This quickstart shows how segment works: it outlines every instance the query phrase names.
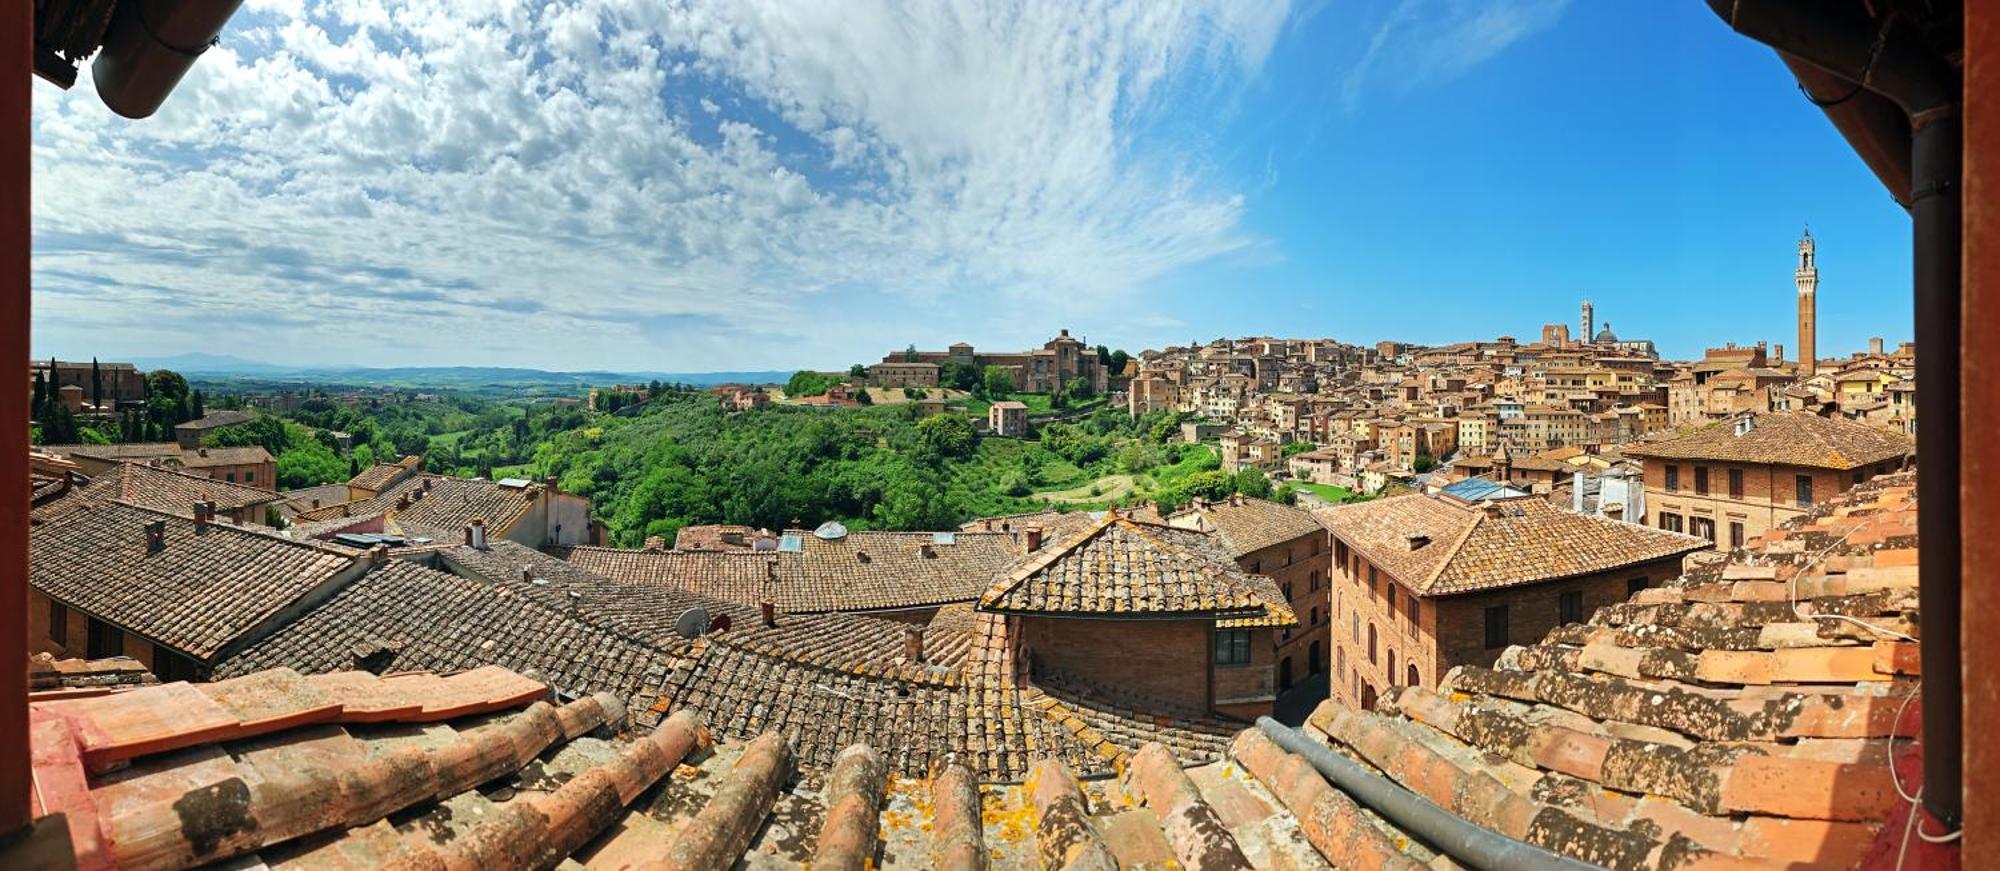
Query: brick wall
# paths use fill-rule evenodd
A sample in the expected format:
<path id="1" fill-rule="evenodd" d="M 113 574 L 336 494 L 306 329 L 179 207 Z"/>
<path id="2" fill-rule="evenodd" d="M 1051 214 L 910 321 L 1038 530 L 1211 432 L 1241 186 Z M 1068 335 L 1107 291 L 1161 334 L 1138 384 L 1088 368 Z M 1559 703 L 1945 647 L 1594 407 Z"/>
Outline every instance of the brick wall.
<path id="1" fill-rule="evenodd" d="M 1060 672 L 1105 688 L 1116 689 L 1206 711 L 1210 703 L 1212 621 L 1178 620 L 1112 620 L 1020 617 L 1020 638 L 1036 674 Z"/>
<path id="2" fill-rule="evenodd" d="M 1558 625 L 1563 593 L 1582 593 L 1581 614 L 1586 619 L 1597 608 L 1626 601 L 1633 582 L 1643 579 L 1646 586 L 1655 586 L 1680 574 L 1680 558 L 1672 557 L 1596 574 L 1493 591 L 1446 597 L 1416 597 L 1416 620 L 1410 618 L 1412 596 L 1409 589 L 1379 567 L 1371 589 L 1368 561 L 1348 550 L 1348 566 L 1335 566 L 1330 597 L 1333 616 L 1330 632 L 1334 650 L 1330 695 L 1350 707 L 1362 707 L 1366 690 L 1379 694 L 1388 687 L 1410 685 L 1413 665 L 1417 685 L 1435 688 L 1444 674 L 1459 664 L 1490 666 L 1506 645 L 1490 648 L 1485 645 L 1485 613 L 1488 606 L 1507 606 L 1507 644 L 1534 644 Z M 1370 654 L 1370 629 L 1374 638 L 1373 658 Z M 1389 607 L 1391 587 L 1395 608 Z"/>
<path id="3" fill-rule="evenodd" d="M 1276 657 L 1279 691 L 1289 688 L 1283 681 L 1286 661 L 1290 661 L 1290 674 L 1295 684 L 1314 672 L 1311 650 L 1316 645 L 1320 648 L 1319 670 L 1324 671 L 1331 657 L 1326 643 L 1331 611 L 1326 597 L 1332 571 L 1331 548 L 1322 530 L 1252 552 L 1238 559 L 1239 567 L 1246 571 L 1271 577 L 1282 591 L 1289 591 L 1288 601 L 1301 623 L 1295 629 L 1271 633 L 1277 646 Z M 1312 622 L 1315 609 L 1319 614 L 1319 623 Z"/>
<path id="4" fill-rule="evenodd" d="M 1747 543 L 1775 526 L 1806 513 L 1812 506 L 1797 503 L 1796 478 L 1801 475 L 1811 476 L 1813 503 L 1828 501 L 1863 481 L 1894 469 L 1892 461 L 1847 471 L 1765 464 L 1735 464 L 1650 459 L 1644 460 L 1647 511 L 1642 523 L 1657 528 L 1673 528 L 1661 525 L 1662 514 L 1679 519 L 1679 530 L 1695 535 L 1694 517 L 1714 522 L 1714 539 L 1720 549 L 1730 547 L 1730 523 L 1743 524 L 1743 540 Z M 1729 470 L 1742 471 L 1743 494 L 1733 497 L 1729 490 Z M 1707 469 L 1706 495 L 1697 492 L 1697 469 Z M 1667 488 L 1667 467 L 1677 468 L 1677 487 Z"/>

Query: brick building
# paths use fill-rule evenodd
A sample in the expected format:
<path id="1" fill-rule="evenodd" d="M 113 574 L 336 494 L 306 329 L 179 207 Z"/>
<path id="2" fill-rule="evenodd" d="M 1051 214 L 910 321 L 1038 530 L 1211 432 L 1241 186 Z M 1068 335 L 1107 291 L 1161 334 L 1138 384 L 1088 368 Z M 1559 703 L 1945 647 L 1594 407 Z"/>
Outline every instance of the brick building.
<path id="1" fill-rule="evenodd" d="M 1146 700 L 1173 710 L 1218 713 L 1247 720 L 1271 712 L 1277 693 L 1274 633 L 1298 624 L 1272 578 L 1245 573 L 1210 536 L 1194 531 L 1142 523 L 1111 511 L 1084 532 L 1035 551 L 996 580 L 978 599 L 978 612 L 1004 616 L 1028 677 Z"/>
<path id="2" fill-rule="evenodd" d="M 1089 384 L 1094 394 L 1101 395 L 1108 390 L 1111 375 L 1092 349 L 1063 329 L 1058 336 L 1045 343 L 1041 348 L 1011 353 L 979 353 L 968 343 L 955 343 L 945 351 L 898 351 L 885 355 L 880 365 L 927 364 L 940 367 L 946 362 L 975 367 L 982 372 L 989 367 L 998 367 L 1013 373 L 1015 390 L 1025 392 L 1048 393 L 1081 377 Z"/>
<path id="3" fill-rule="evenodd" d="M 989 432 L 994 435 L 1006 437 L 1024 437 L 1027 433 L 1027 406 L 1021 402 L 1010 400 L 992 402 L 988 412 L 988 420 Z"/>
<path id="4" fill-rule="evenodd" d="M 1224 502 L 1199 502 L 1166 518 L 1169 525 L 1214 533 L 1241 570 L 1274 580 L 1300 623 L 1296 628 L 1280 630 L 1277 636 L 1277 692 L 1284 693 L 1305 677 L 1325 673 L 1329 661 L 1328 630 L 1332 616 L 1325 600 L 1332 564 L 1326 529 L 1309 512 L 1274 502 L 1238 496 Z"/>
<path id="5" fill-rule="evenodd" d="M 37 375 L 41 376 L 50 395 L 58 395 L 61 388 L 72 386 L 80 388 L 83 402 L 93 402 L 93 363 L 88 361 L 31 360 L 29 364 L 28 381 L 31 389 Z M 117 403 L 143 401 L 146 396 L 145 374 L 129 362 L 96 362 L 97 383 L 101 388 L 105 405 L 114 407 Z"/>
<path id="6" fill-rule="evenodd" d="M 1335 651 L 1331 697 L 1353 707 L 1372 708 L 1377 697 L 1392 687 L 1436 687 L 1447 672 L 1459 665 L 1490 666 L 1506 646 L 1538 638 L 1560 625 L 1584 621 L 1593 609 L 1625 600 L 1633 593 L 1680 574 L 1681 557 L 1705 547 L 1701 539 L 1562 510 L 1534 496 L 1469 503 L 1447 496 L 1414 494 L 1327 509 L 1319 514 L 1333 538 L 1332 635 Z"/>
<path id="7" fill-rule="evenodd" d="M 937 363 L 923 362 L 892 362 L 886 361 L 866 367 L 870 385 L 881 387 L 936 387 L 939 383 L 939 367 Z"/>
<path id="8" fill-rule="evenodd" d="M 1787 520 L 1807 514 L 1813 506 L 1875 476 L 1902 468 L 1915 446 L 1906 435 L 1858 422 L 1804 412 L 1748 413 L 1672 437 L 1646 441 L 1625 447 L 1625 456 L 1643 460 L 1647 516 L 1633 519 L 1658 528 L 1700 536 L 1719 548 L 1737 548 Z"/>

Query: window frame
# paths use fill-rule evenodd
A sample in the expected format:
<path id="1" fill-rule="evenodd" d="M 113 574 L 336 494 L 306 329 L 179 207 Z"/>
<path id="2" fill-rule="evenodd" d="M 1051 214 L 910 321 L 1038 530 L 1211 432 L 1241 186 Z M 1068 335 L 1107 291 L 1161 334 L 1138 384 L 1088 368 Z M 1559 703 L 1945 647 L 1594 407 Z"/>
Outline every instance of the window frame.
<path id="1" fill-rule="evenodd" d="M 1508 646 L 1509 641 L 1508 624 L 1509 610 L 1506 604 L 1486 606 L 1483 611 L 1483 641 L 1485 650 L 1503 649 Z"/>
<path id="2" fill-rule="evenodd" d="M 48 602 L 48 611 L 49 625 L 47 634 L 48 640 L 54 644 L 67 648 L 69 642 L 67 630 L 69 609 L 65 603 L 51 598 Z"/>
<path id="3" fill-rule="evenodd" d="M 1558 598 L 1558 625 L 1565 625 L 1573 623 L 1582 623 L 1586 620 L 1584 596 L 1583 591 L 1579 590 L 1559 591 Z"/>
<path id="4" fill-rule="evenodd" d="M 1213 646 L 1212 661 L 1216 666 L 1235 667 L 1248 666 L 1251 662 L 1251 630 L 1237 628 L 1215 629 Z"/>

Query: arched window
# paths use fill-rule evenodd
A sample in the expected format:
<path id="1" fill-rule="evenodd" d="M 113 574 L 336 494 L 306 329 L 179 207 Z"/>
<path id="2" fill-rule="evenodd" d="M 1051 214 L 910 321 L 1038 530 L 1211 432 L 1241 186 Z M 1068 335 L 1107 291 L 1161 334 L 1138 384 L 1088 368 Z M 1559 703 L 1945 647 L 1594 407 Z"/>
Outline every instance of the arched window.
<path id="1" fill-rule="evenodd" d="M 1371 623 L 1368 625 L 1367 632 L 1368 657 L 1370 663 L 1374 664 L 1378 662 L 1378 649 L 1377 630 L 1375 624 Z"/>
<path id="2" fill-rule="evenodd" d="M 1393 650 L 1387 651 L 1387 667 L 1386 672 L 1392 684 L 1396 681 L 1396 656 Z"/>
<path id="3" fill-rule="evenodd" d="M 1407 686 L 1421 686 L 1421 680 L 1419 671 L 1416 664 L 1412 663 L 1408 665 L 1407 682 Z"/>

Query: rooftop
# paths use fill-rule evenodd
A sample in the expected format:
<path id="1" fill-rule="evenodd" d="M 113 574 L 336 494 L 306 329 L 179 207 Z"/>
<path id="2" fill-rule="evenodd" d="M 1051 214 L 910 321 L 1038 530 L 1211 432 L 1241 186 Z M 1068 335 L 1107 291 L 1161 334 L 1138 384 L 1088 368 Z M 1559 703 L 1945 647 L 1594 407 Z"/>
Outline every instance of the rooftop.
<path id="1" fill-rule="evenodd" d="M 1018 614 L 1093 616 L 1121 619 L 1171 619 L 1204 616 L 1220 617 L 1217 626 L 1294 626 L 1298 622 L 1269 578 L 1245 573 L 1203 533 L 1141 524 L 1113 511 L 1088 529 L 1029 556 L 999 576 L 978 599 L 981 610 Z"/>
<path id="2" fill-rule="evenodd" d="M 1420 595 L 1449 595 L 1578 576 L 1687 554 L 1710 546 L 1705 539 L 1567 511 L 1538 498 L 1505 499 L 1469 504 L 1425 494 L 1412 494 L 1323 509 L 1319 514 L 1333 534 Z"/>
<path id="3" fill-rule="evenodd" d="M 355 562 L 354 552 L 292 540 L 251 528 L 213 522 L 200 524 L 190 518 L 116 502 L 81 502 L 73 509 L 32 528 L 30 586 L 51 598 L 204 662 L 247 640 L 283 609 L 325 589 Z M 150 546 L 148 528 L 156 523 L 161 531 L 159 547 Z"/>
<path id="4" fill-rule="evenodd" d="M 1776 412 L 1755 414 L 1708 424 L 1695 430 L 1642 440 L 1624 447 L 1622 452 L 1630 457 L 1789 465 L 1844 470 L 1906 457 L 1914 451 L 1914 441 L 1898 433 L 1838 417 L 1824 417 L 1808 412 Z M 1750 421 L 1747 431 L 1742 431 L 1742 420 Z"/>

